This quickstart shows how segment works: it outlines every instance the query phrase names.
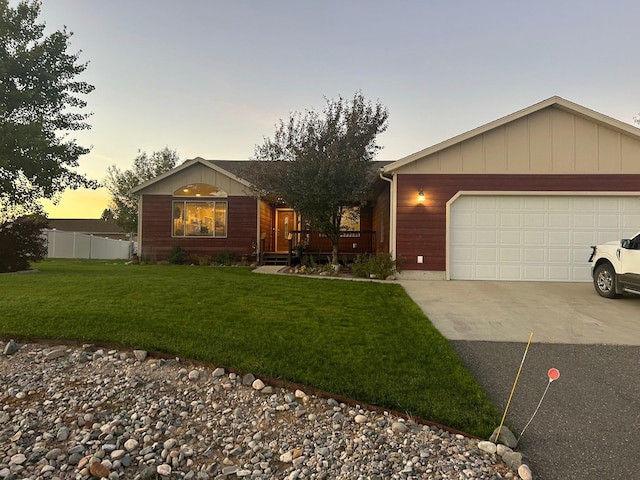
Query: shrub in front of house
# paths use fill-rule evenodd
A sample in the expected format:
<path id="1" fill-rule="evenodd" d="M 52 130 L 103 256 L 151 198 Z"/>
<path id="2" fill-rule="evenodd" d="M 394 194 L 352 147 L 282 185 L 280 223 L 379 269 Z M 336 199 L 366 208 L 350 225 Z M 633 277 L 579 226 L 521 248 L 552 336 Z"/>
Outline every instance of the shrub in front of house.
<path id="1" fill-rule="evenodd" d="M 205 255 L 203 256 L 198 256 L 197 259 L 197 263 L 201 266 L 208 266 L 211 264 L 212 260 L 211 256 Z"/>
<path id="2" fill-rule="evenodd" d="M 391 256 L 389 253 L 380 253 L 382 254 L 374 255 L 362 254 L 357 256 L 352 265 L 351 269 L 353 276 L 363 278 L 370 278 L 385 279 L 395 274 L 399 269 L 396 261 Z"/>
<path id="3" fill-rule="evenodd" d="M 174 245 L 168 256 L 167 260 L 173 264 L 180 264 L 178 265 L 187 264 L 190 260 L 190 255 L 179 245 Z"/>
<path id="4" fill-rule="evenodd" d="M 18 218 L 12 221 L 6 221 L 0 224 L 0 272 L 10 272 L 23 271 L 28 269 L 31 262 L 36 262 L 42 260 L 47 254 L 47 241 L 46 237 L 42 235 L 42 230 L 47 227 L 47 222 L 46 218 L 35 215 Z"/>
<path id="5" fill-rule="evenodd" d="M 215 263 L 218 264 L 227 266 L 232 265 L 236 262 L 236 256 L 234 252 L 230 251 L 222 251 L 217 254 L 215 258 Z"/>

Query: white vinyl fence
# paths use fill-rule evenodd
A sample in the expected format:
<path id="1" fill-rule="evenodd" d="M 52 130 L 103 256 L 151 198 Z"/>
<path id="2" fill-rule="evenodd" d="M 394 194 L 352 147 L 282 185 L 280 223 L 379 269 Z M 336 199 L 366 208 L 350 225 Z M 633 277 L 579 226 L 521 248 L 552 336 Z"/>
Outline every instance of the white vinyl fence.
<path id="1" fill-rule="evenodd" d="M 134 242 L 127 240 L 118 240 L 106 238 L 98 236 L 79 233 L 45 229 L 42 235 L 46 235 L 48 244 L 48 258 L 71 258 L 94 259 L 130 259 L 134 248 Z"/>

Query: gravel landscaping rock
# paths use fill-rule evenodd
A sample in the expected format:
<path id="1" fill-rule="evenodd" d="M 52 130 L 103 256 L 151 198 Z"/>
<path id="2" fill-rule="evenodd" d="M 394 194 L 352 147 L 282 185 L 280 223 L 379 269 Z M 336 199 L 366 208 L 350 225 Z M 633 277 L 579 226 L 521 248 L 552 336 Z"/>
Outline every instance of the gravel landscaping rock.
<path id="1" fill-rule="evenodd" d="M 0 343 L 5 354 L 0 356 L 0 479 L 135 479 L 178 478 L 202 480 L 236 478 L 267 479 L 486 479 L 519 478 L 514 469 L 520 469 L 524 478 L 532 478 L 526 465 L 507 466 L 491 446 L 469 437 L 372 410 L 274 386 L 249 374 L 242 376 L 217 368 L 174 360 L 158 359 L 140 350 L 129 352 L 96 348 L 50 347 L 36 344 L 18 345 L 16 351 Z"/>

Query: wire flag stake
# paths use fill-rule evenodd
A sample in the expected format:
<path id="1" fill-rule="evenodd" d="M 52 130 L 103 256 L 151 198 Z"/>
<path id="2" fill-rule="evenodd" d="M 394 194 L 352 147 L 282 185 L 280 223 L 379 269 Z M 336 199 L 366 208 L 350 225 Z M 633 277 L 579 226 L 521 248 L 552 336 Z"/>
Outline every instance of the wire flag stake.
<path id="1" fill-rule="evenodd" d="M 501 430 L 505 420 L 512 398 L 520 375 L 523 367 L 530 344 L 533 336 L 533 332 L 531 332 L 524 353 L 510 394 L 508 400 L 506 407 L 499 426 L 496 433 L 495 438 L 496 444 L 498 441 L 500 436 Z"/>
<path id="2" fill-rule="evenodd" d="M 554 368 L 550 368 L 548 372 L 548 381 L 547 385 L 539 402 L 533 414 L 525 426 L 520 434 L 519 438 L 517 439 L 516 446 L 517 446 L 525 431 L 537 413 L 552 382 L 556 380 L 560 377 L 560 373 L 558 369 Z"/>

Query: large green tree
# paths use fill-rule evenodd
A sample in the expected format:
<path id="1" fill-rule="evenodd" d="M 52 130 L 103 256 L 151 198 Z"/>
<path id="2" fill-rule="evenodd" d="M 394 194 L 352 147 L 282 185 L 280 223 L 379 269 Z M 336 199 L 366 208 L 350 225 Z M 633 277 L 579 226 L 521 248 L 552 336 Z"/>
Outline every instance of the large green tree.
<path id="1" fill-rule="evenodd" d="M 110 213 L 103 212 L 103 216 L 108 215 L 126 232 L 137 232 L 138 220 L 138 198 L 130 193 L 133 188 L 175 167 L 179 161 L 179 154 L 174 150 L 166 148 L 160 151 L 156 151 L 149 155 L 143 151 L 138 153 L 131 169 L 121 170 L 114 165 L 107 168 L 107 175 L 103 182 L 111 195 L 111 201 L 109 207 Z"/>
<path id="2" fill-rule="evenodd" d="M 71 136 L 72 132 L 90 128 L 86 120 L 90 114 L 81 112 L 87 103 L 80 96 L 90 93 L 95 87 L 76 78 L 87 68 L 87 63 L 79 63 L 79 53 L 69 53 L 71 33 L 64 28 L 48 35 L 44 34 L 45 24 L 38 21 L 40 2 L 23 0 L 14 7 L 9 6 L 8 0 L 0 0 L 0 209 L 5 217 L 10 217 L 12 212 L 37 211 L 39 198 L 55 199 L 57 195 L 69 188 L 73 189 L 82 187 L 95 188 L 97 184 L 74 170 L 81 155 L 88 153 L 90 149 L 80 146 Z"/>
<path id="3" fill-rule="evenodd" d="M 275 194 L 293 208 L 318 232 L 327 236 L 332 243 L 332 263 L 338 263 L 338 246 L 344 207 L 358 204 L 366 199 L 372 181 L 371 162 L 381 147 L 376 144 L 376 136 L 387 129 L 388 110 L 379 102 L 372 104 L 359 92 L 351 98 L 326 99 L 326 106 L 321 113 L 312 110 L 301 113 L 292 113 L 287 121 L 280 120 L 273 138 L 266 138 L 263 144 L 256 147 L 249 177 L 262 194 Z"/>

